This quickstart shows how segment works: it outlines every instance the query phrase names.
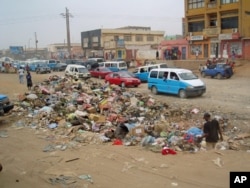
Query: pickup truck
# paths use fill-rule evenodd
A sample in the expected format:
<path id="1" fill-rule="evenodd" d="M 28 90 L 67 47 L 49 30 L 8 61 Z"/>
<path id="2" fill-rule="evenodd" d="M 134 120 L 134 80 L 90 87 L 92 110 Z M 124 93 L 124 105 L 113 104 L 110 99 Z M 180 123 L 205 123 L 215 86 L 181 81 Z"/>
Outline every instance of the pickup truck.
<path id="1" fill-rule="evenodd" d="M 212 78 L 222 79 L 223 78 L 229 78 L 233 75 L 233 71 L 231 66 L 225 63 L 218 63 L 216 64 L 207 66 L 207 67 L 202 70 L 201 69 L 201 74 L 203 78 L 207 76 L 210 76 Z"/>
<path id="2" fill-rule="evenodd" d="M 14 106 L 10 101 L 8 97 L 9 96 L 3 95 L 5 94 L 0 94 L 0 115 L 4 115 L 4 113 L 8 113 L 9 111 L 13 109 Z"/>

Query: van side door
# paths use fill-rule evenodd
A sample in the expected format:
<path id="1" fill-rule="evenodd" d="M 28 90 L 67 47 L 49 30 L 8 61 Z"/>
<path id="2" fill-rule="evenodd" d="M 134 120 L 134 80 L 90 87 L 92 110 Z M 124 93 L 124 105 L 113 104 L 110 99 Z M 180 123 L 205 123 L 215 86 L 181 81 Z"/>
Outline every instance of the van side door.
<path id="1" fill-rule="evenodd" d="M 140 80 L 144 82 L 148 80 L 148 67 L 143 67 L 139 68 L 138 73 L 136 73 L 136 77 L 140 79 Z"/>
<path id="2" fill-rule="evenodd" d="M 169 85 L 168 87 L 169 81 L 169 71 L 159 71 L 157 83 L 158 87 L 157 87 L 159 92 L 166 93 L 170 93 L 169 90 Z"/>
<path id="3" fill-rule="evenodd" d="M 178 94 L 179 92 L 180 87 L 180 83 L 178 75 L 177 76 L 176 72 L 170 72 L 168 82 L 168 89 L 170 93 L 174 94 Z"/>
<path id="4" fill-rule="evenodd" d="M 118 66 L 118 62 L 111 62 L 110 65 L 110 70 L 114 72 L 118 72 L 119 70 Z"/>

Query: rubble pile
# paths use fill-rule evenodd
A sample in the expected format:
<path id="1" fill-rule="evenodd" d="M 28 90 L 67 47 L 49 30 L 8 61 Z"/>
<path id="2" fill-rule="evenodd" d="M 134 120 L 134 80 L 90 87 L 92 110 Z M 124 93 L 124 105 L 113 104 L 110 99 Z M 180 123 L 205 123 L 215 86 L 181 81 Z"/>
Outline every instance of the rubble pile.
<path id="1" fill-rule="evenodd" d="M 202 127 L 203 123 L 201 117 L 204 112 L 199 109 L 190 109 L 187 107 L 175 107 L 158 100 L 149 95 L 147 95 L 116 86 L 103 84 L 91 79 L 82 81 L 53 75 L 38 85 L 34 86 L 31 92 L 20 95 L 13 112 L 24 118 L 14 123 L 15 127 L 29 127 L 39 132 L 43 132 L 43 138 L 51 142 L 50 144 L 44 147 L 43 151 L 48 152 L 56 150 L 63 150 L 74 147 L 79 147 L 83 144 L 102 144 L 110 142 L 114 145 L 121 145 L 132 146 L 139 145 L 154 152 L 160 152 L 165 155 L 168 154 L 176 154 L 176 151 L 186 151 L 195 152 L 205 147 L 205 143 L 197 139 L 202 133 Z M 238 150 L 243 148 L 246 149 L 250 147 L 248 139 L 250 135 L 246 133 L 242 135 L 240 130 L 230 124 L 229 120 L 220 116 L 216 116 L 222 126 L 225 141 L 217 144 L 217 149 L 229 149 Z"/>

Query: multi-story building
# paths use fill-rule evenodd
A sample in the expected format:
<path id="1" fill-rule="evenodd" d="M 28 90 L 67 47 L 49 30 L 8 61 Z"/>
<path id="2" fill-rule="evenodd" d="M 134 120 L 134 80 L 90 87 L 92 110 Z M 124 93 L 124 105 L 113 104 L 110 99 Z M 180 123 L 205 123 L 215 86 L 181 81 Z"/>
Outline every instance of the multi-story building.
<path id="1" fill-rule="evenodd" d="M 250 0 L 185 0 L 185 34 L 187 39 L 189 43 L 189 47 L 188 58 L 195 58 L 197 52 L 199 53 L 198 58 L 213 58 L 211 57 L 220 58 L 235 58 L 250 59 Z"/>
<path id="2" fill-rule="evenodd" d="M 86 56 L 90 57 L 91 56 L 102 56 L 106 59 L 110 59 L 110 55 L 116 59 L 121 59 L 130 60 L 135 58 L 137 50 L 143 50 L 158 49 L 158 45 L 164 38 L 164 31 L 152 31 L 150 27 L 145 27 L 129 26 L 125 27 L 116 29 L 100 29 L 88 31 L 81 32 L 81 37 L 82 47 Z"/>

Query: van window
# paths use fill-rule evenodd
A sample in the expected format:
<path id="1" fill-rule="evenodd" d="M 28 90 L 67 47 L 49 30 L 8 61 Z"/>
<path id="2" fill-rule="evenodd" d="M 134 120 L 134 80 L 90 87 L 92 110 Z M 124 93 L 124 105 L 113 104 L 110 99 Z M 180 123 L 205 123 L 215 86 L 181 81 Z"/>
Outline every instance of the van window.
<path id="1" fill-rule="evenodd" d="M 141 68 L 140 71 L 140 73 L 147 72 L 146 68 Z"/>
<path id="2" fill-rule="evenodd" d="M 151 71 L 150 76 L 150 78 L 157 78 L 158 71 Z"/>
<path id="3" fill-rule="evenodd" d="M 179 80 L 177 74 L 175 72 L 171 72 L 170 75 L 170 79 L 177 80 Z"/>
<path id="4" fill-rule="evenodd" d="M 111 67 L 117 67 L 117 63 L 111 63 Z"/>
<path id="5" fill-rule="evenodd" d="M 168 72 L 161 72 L 163 71 L 159 72 L 159 74 L 158 78 L 161 79 L 167 79 L 168 75 Z"/>
<path id="6" fill-rule="evenodd" d="M 119 67 L 126 67 L 128 65 L 124 62 L 120 62 L 122 63 L 119 63 Z"/>

